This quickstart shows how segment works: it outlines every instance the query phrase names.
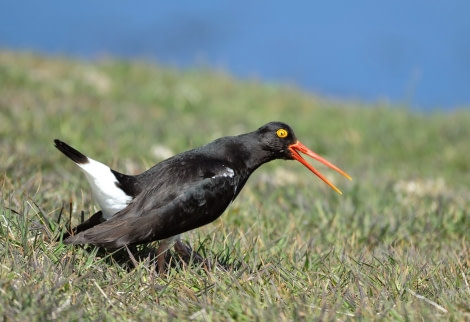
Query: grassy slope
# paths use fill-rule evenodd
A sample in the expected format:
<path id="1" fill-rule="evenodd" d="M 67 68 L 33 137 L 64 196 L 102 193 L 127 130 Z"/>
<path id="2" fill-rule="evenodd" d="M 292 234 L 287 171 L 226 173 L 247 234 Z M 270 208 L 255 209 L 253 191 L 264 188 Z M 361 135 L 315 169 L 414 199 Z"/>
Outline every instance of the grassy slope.
<path id="1" fill-rule="evenodd" d="M 457 320 L 470 318 L 470 262 L 469 258 L 470 154 L 468 147 L 470 132 L 470 113 L 464 110 L 446 114 L 421 115 L 405 109 L 326 101 L 295 89 L 248 81 L 240 82 L 223 73 L 201 70 L 178 71 L 142 63 L 130 63 L 111 60 L 89 63 L 10 52 L 0 52 L 0 312 L 8 319 L 24 319 L 33 316 L 39 319 L 157 319 L 163 317 L 202 320 L 269 318 L 276 319 L 295 319 L 307 317 L 348 319 L 352 317 L 397 319 L 442 317 Z M 128 269 L 129 264 L 104 255 L 49 241 L 57 231 L 56 220 L 61 212 L 68 218 L 70 200 L 75 224 L 84 210 L 86 216 L 94 210 L 85 178 L 74 165 L 53 148 L 52 139 L 61 138 L 90 155 L 124 172 L 137 173 L 160 160 L 155 148 L 167 147 L 175 153 L 207 142 L 219 136 L 237 134 L 254 129 L 271 120 L 282 120 L 292 125 L 303 143 L 349 172 L 355 178 L 351 183 L 329 170 L 323 170 L 344 192 L 340 197 L 295 162 L 275 161 L 257 171 L 237 200 L 218 221 L 183 236 L 187 242 L 210 258 L 234 265 L 229 271 L 205 271 L 196 266 L 171 270 L 167 276 L 157 276 L 152 258 L 142 258 L 134 269 Z"/>

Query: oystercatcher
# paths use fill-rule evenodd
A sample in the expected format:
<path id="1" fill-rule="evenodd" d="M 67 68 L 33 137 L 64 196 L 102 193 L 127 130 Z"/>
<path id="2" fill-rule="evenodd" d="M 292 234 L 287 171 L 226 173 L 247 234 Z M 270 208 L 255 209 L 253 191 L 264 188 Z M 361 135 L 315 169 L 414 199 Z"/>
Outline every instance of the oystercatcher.
<path id="1" fill-rule="evenodd" d="M 92 190 L 92 194 L 101 209 L 86 221 L 78 226 L 63 241 L 67 244 L 90 244 L 110 249 L 162 240 L 157 251 L 158 268 L 160 272 L 164 270 L 165 252 L 174 245 L 176 251 L 187 257 L 189 251 L 180 240 L 180 234 L 209 223 L 219 217 L 240 192 L 250 175 L 261 165 L 274 159 L 297 160 L 337 192 L 341 191 L 304 159 L 300 152 L 335 170 L 347 178 L 352 179 L 348 174 L 310 150 L 299 141 L 289 125 L 279 122 L 271 122 L 254 131 L 236 136 L 223 137 L 203 146 L 176 155 L 157 164 L 141 174 L 135 175 L 122 174 L 97 161 L 86 156 L 60 140 L 55 140 L 55 146 L 78 165 L 85 174 Z"/>

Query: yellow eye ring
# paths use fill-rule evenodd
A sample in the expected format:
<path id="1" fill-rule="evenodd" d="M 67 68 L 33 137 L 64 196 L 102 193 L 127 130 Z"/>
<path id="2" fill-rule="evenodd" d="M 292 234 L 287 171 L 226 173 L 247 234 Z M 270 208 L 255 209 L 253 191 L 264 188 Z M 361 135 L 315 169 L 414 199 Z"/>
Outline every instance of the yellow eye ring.
<path id="1" fill-rule="evenodd" d="M 280 138 L 284 138 L 288 136 L 288 131 L 282 128 L 280 130 L 279 128 L 276 132 L 277 136 Z"/>

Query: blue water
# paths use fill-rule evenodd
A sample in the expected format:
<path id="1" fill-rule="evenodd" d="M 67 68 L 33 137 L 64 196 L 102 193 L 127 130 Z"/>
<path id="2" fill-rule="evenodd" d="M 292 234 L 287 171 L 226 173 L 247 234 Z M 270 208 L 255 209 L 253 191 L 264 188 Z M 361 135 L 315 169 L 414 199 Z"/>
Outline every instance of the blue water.
<path id="1" fill-rule="evenodd" d="M 146 59 L 182 67 L 206 65 L 224 69 L 241 78 L 256 78 L 269 82 L 294 84 L 308 91 L 334 98 L 362 100 L 366 102 L 387 101 L 422 110 L 449 110 L 470 105 L 470 0 L 410 0 L 379 1 L 375 0 L 337 1 L 172 1 L 79 1 L 71 2 L 50 0 L 46 1 L 0 1 L 0 48 L 25 49 L 50 54 L 63 54 L 88 59 L 113 56 L 135 59 Z"/>

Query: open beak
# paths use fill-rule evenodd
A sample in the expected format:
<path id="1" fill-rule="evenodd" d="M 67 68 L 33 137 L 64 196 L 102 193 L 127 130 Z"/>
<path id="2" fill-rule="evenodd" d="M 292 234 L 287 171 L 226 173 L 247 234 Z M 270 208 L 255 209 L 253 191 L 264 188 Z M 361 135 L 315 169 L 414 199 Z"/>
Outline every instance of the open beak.
<path id="1" fill-rule="evenodd" d="M 309 149 L 299 141 L 289 146 L 289 150 L 291 151 L 292 157 L 301 163 L 316 175 L 334 190 L 340 194 L 343 193 L 332 183 L 317 170 L 304 159 L 299 153 L 299 151 L 309 156 L 341 174 L 350 180 L 353 180 L 348 174 L 331 163 L 318 155 Z"/>

